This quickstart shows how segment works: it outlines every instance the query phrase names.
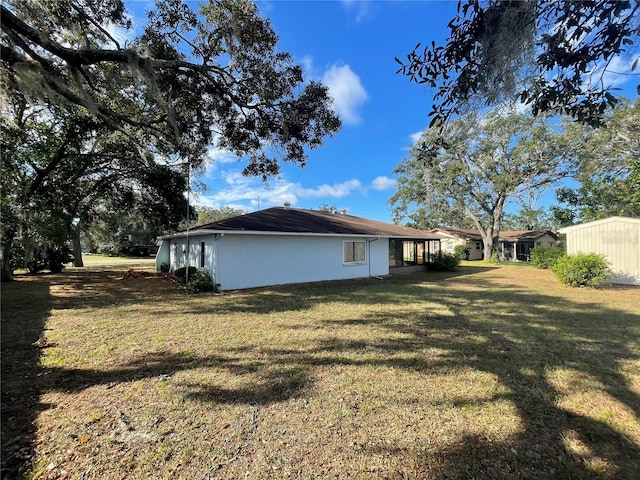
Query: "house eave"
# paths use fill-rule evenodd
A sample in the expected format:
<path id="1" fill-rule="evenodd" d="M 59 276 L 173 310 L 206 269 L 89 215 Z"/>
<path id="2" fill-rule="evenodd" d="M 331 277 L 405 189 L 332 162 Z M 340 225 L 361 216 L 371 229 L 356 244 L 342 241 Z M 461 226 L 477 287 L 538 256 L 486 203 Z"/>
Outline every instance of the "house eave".
<path id="1" fill-rule="evenodd" d="M 159 240 L 169 240 L 177 238 L 191 237 L 209 235 L 248 235 L 271 236 L 298 236 L 321 237 L 339 237 L 376 239 L 380 239 L 384 238 L 389 239 L 419 240 L 427 241 L 444 239 L 440 236 L 431 235 L 419 236 L 421 235 L 409 236 L 384 234 L 370 233 L 325 233 L 303 232 L 258 231 L 254 230 L 233 230 L 211 229 L 197 229 L 186 232 L 179 232 L 158 237 Z"/>

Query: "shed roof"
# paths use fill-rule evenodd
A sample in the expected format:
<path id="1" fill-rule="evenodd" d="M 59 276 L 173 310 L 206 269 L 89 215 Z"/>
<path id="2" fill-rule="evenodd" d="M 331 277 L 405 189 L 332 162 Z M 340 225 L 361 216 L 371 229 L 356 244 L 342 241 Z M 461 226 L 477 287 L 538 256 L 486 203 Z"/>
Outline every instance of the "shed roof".
<path id="1" fill-rule="evenodd" d="M 352 235 L 373 236 L 427 240 L 440 240 L 442 236 L 425 231 L 345 214 L 285 207 L 275 207 L 258 211 L 195 227 L 192 232 L 205 232 L 268 233 L 337 235 Z M 171 235 L 167 237 L 173 237 L 178 235 Z"/>
<path id="2" fill-rule="evenodd" d="M 559 233 L 565 234 L 569 232 L 584 228 L 587 228 L 605 224 L 618 222 L 619 223 L 625 223 L 640 224 L 640 218 L 619 216 L 615 216 L 606 218 L 589 222 L 578 224 L 572 226 L 564 227 L 559 229 Z"/>

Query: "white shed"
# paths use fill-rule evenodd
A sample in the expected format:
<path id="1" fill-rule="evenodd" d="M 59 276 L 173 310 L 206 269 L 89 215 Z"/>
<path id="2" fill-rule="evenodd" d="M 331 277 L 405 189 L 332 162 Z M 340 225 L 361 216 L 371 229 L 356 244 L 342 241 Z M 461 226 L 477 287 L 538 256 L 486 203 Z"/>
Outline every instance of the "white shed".
<path id="1" fill-rule="evenodd" d="M 161 237 L 156 262 L 157 270 L 165 263 L 171 271 L 188 265 L 207 269 L 223 291 L 279 284 L 296 283 L 387 275 L 394 271 L 405 271 L 409 269 L 426 269 L 431 251 L 441 237 L 428 232 L 339 213 L 325 212 L 284 207 L 275 207 L 197 227 L 191 230 Z"/>
<path id="2" fill-rule="evenodd" d="M 595 253 L 604 255 L 610 263 L 614 275 L 611 281 L 618 284 L 640 285 L 640 218 L 621 217 L 616 216 L 559 229 L 559 233 L 566 234 L 567 254 L 572 255 L 579 253 Z"/>

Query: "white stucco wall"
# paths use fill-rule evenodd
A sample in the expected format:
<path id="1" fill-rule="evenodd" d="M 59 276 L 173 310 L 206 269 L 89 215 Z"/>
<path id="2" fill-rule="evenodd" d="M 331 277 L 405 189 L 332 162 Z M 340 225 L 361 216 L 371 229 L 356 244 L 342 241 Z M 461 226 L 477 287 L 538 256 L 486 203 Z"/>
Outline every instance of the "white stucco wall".
<path id="1" fill-rule="evenodd" d="M 201 242 L 205 243 L 204 267 L 211 272 L 214 272 L 215 260 L 215 235 L 195 235 L 189 237 L 188 241 L 189 259 L 188 263 L 190 266 L 201 267 Z M 169 262 L 171 271 L 186 266 L 187 239 L 184 237 L 164 240 L 159 251 L 169 250 Z M 158 266 L 158 261 L 156 261 L 156 266 Z"/>
<path id="2" fill-rule="evenodd" d="M 560 233 L 566 233 L 567 254 L 572 255 L 579 253 L 595 253 L 604 255 L 610 263 L 614 276 L 611 283 L 640 285 L 640 219 L 620 217 L 611 218 L 560 229 Z"/>
<path id="3" fill-rule="evenodd" d="M 156 255 L 155 262 L 155 266 L 157 271 L 161 271 L 161 267 L 164 263 L 170 265 L 171 258 L 170 257 L 170 246 L 169 241 L 164 240 L 160 242 L 158 251 Z"/>
<path id="4" fill-rule="evenodd" d="M 373 238 L 308 236 L 245 235 L 229 233 L 215 239 L 216 262 L 215 269 L 215 281 L 221 285 L 221 289 L 228 290 L 282 284 L 365 277 L 377 275 L 385 275 L 389 273 L 388 238 L 371 241 Z M 366 262 L 358 264 L 344 264 L 343 259 L 344 241 L 367 240 Z"/>
<path id="5" fill-rule="evenodd" d="M 205 268 L 210 271 L 222 290 L 230 290 L 272 285 L 389 275 L 389 238 L 310 235 L 284 235 L 225 232 L 214 234 L 194 234 L 189 236 L 189 265 L 201 267 L 201 241 L 205 244 Z M 187 245 L 185 236 L 163 239 L 160 248 L 162 262 L 169 262 L 171 271 L 185 266 Z M 366 262 L 349 264 L 344 261 L 344 241 L 364 241 L 366 245 Z M 157 269 L 161 265 L 157 259 Z"/>

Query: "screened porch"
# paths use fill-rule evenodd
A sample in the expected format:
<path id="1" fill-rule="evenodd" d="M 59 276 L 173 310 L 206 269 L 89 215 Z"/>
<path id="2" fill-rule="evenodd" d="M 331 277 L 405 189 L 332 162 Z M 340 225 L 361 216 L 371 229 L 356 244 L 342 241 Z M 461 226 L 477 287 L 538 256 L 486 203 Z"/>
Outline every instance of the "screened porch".
<path id="1" fill-rule="evenodd" d="M 440 251 L 441 247 L 440 240 L 402 239 L 389 239 L 389 274 L 404 272 L 418 271 L 427 269 L 431 255 Z"/>

